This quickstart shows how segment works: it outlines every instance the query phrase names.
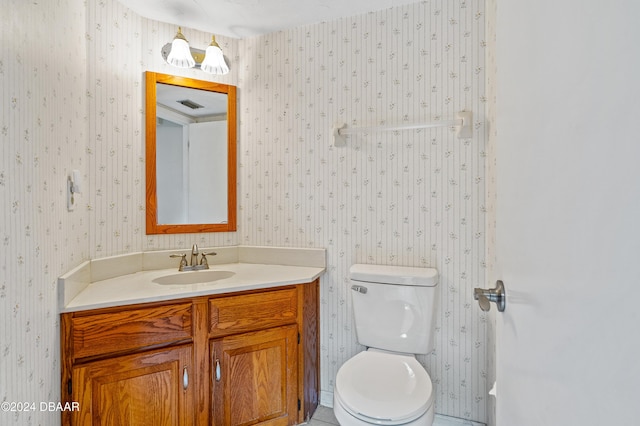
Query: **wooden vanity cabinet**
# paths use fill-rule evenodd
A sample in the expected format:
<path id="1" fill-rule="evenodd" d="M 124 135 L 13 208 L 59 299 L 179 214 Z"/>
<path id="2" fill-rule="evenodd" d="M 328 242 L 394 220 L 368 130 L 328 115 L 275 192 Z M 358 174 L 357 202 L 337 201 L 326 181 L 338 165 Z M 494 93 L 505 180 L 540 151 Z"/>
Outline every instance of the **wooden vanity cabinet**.
<path id="1" fill-rule="evenodd" d="M 80 411 L 62 412 L 62 425 L 77 425 L 291 425 L 304 422 L 318 406 L 319 387 L 318 296 L 319 282 L 268 289 L 61 314 L 62 402 L 78 402 Z"/>
<path id="2" fill-rule="evenodd" d="M 212 298 L 209 304 L 210 321 L 209 326 L 212 373 L 212 415 L 214 425 L 242 425 L 257 424 L 282 425 L 295 424 L 298 419 L 298 395 L 297 391 L 298 359 L 298 288 L 286 288 L 268 292 Z"/>
<path id="3" fill-rule="evenodd" d="M 72 380 L 76 387 L 75 394 L 82 411 L 74 412 L 73 424 L 86 425 L 142 425 L 157 426 L 194 425 L 194 387 L 188 378 L 193 374 L 192 365 L 192 344 L 167 349 L 148 351 L 139 354 L 117 357 L 91 362 L 74 367 L 72 371 Z"/>
<path id="4" fill-rule="evenodd" d="M 140 305 L 61 314 L 62 386 L 61 402 L 78 403 L 79 410 L 62 412 L 62 425 L 194 425 L 196 371 L 194 367 L 194 303 L 185 300 L 173 303 Z"/>
<path id="5" fill-rule="evenodd" d="M 234 335 L 212 341 L 210 352 L 212 356 L 212 416 L 214 425 L 245 425 L 256 424 L 284 426 L 298 423 L 297 364 L 297 325 L 290 325 L 256 332 Z"/>

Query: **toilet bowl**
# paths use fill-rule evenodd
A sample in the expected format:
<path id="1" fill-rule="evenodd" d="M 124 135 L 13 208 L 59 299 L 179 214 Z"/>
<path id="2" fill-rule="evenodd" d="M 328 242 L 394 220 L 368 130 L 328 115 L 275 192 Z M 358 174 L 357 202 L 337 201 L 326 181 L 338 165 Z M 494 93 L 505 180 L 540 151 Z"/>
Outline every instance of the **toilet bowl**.
<path id="1" fill-rule="evenodd" d="M 334 413 L 341 426 L 401 425 L 414 426 L 431 426 L 434 420 L 433 385 L 427 372 L 417 360 L 414 354 L 429 354 L 433 349 L 433 341 L 438 275 L 434 269 L 410 267 L 356 264 L 350 268 L 353 309 L 358 342 L 369 349 L 356 355 L 344 363 L 338 370 L 334 387 Z"/>
<path id="2" fill-rule="evenodd" d="M 431 426 L 434 417 L 433 402 L 433 389 L 430 377 L 420 363 L 411 355 L 369 349 L 354 356 L 341 367 L 336 378 L 334 393 L 334 413 L 341 426 L 390 425 Z"/>

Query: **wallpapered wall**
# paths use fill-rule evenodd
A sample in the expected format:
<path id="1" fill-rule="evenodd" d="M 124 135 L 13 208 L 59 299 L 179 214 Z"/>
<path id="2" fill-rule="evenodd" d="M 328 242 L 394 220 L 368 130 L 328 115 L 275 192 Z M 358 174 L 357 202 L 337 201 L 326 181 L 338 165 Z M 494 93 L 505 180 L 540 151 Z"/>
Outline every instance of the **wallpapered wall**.
<path id="1" fill-rule="evenodd" d="M 70 169 L 78 169 L 84 174 L 87 170 L 85 153 L 87 134 L 85 83 L 86 79 L 85 30 L 85 9 L 82 0 L 61 0 L 57 2 L 27 2 L 20 0 L 3 1 L 0 11 L 0 135 L 0 378 L 0 402 L 24 402 L 59 401 L 59 335 L 56 285 L 58 276 L 88 257 L 88 216 L 85 209 L 79 208 L 72 212 L 66 211 L 65 184 Z M 60 416 L 45 412 L 0 412 L 0 424 L 55 424 Z"/>
<path id="2" fill-rule="evenodd" d="M 96 1 L 64 0 L 53 2 L 29 2 L 10 0 L 0 10 L 2 38 L 0 42 L 0 85 L 2 104 L 0 111 L 0 236 L 0 312 L 2 316 L 0 343 L 0 401 L 43 402 L 60 400 L 59 355 L 59 328 L 57 298 L 57 277 L 87 259 L 150 249 L 189 247 L 194 242 L 207 246 L 236 244 L 236 234 L 146 236 L 144 230 L 144 101 L 143 72 L 147 70 L 176 74 L 203 79 L 203 73 L 177 70 L 164 64 L 159 52 L 161 46 L 172 39 L 176 30 L 174 26 L 146 20 L 131 12 L 115 0 Z M 59 424 L 59 414 L 36 410 L 32 412 L 0 413 L 0 424 Z M 74 212 L 66 211 L 65 180 L 72 169 L 79 169 L 85 181 Z M 237 41 L 217 37 L 233 67 L 237 69 Z M 204 48 L 210 42 L 210 34 L 184 29 L 194 46 Z M 237 74 L 232 73 L 215 81 L 237 85 Z"/>
<path id="3" fill-rule="evenodd" d="M 322 282 L 321 342 L 323 403 L 330 402 L 334 378 L 341 364 L 360 350 L 353 329 L 348 271 L 353 262 L 436 267 L 441 273 L 436 349 L 432 354 L 420 357 L 435 383 L 437 413 L 486 421 L 486 319 L 473 300 L 472 287 L 484 286 L 485 230 L 485 141 L 484 2 L 436 0 L 268 35 L 242 42 L 240 86 L 241 120 L 241 242 L 246 244 L 327 247 L 328 270 Z M 392 125 L 452 119 L 461 109 L 474 111 L 474 137 L 461 141 L 448 129 L 351 135 L 345 147 L 333 147 L 332 130 L 335 123 L 342 121 L 354 127 L 385 123 Z"/>
<path id="4" fill-rule="evenodd" d="M 484 421 L 486 417 L 486 319 L 472 299 L 472 288 L 484 285 L 485 229 L 484 2 L 435 0 L 241 41 L 218 37 L 233 72 L 214 81 L 239 85 L 240 132 L 239 233 L 146 237 L 144 230 L 144 71 L 149 70 L 211 80 L 199 71 L 181 71 L 163 64 L 158 49 L 173 37 L 176 27 L 143 19 L 113 0 L 94 1 L 14 2 L 2 11 L 0 74 L 2 88 L 0 184 L 2 236 L 0 302 L 4 318 L 0 362 L 0 400 L 55 401 L 59 398 L 58 322 L 56 313 L 55 278 L 86 259 L 142 250 L 189 247 L 193 242 L 209 246 L 239 244 L 326 247 L 328 270 L 322 280 L 321 344 L 323 400 L 329 403 L 335 374 L 340 365 L 362 348 L 356 345 L 347 280 L 349 265 L 359 262 L 436 267 L 442 273 L 435 353 L 420 357 L 434 380 L 438 413 Z M 332 147 L 332 127 L 338 120 L 352 125 L 397 124 L 450 119 L 463 108 L 474 112 L 474 135 L 461 141 L 448 129 L 351 136 L 346 147 Z M 79 208 L 67 213 L 63 191 L 68 170 L 80 169 L 86 181 Z M 50 424 L 55 421 L 49 413 L 19 413 L 19 423 Z M 193 46 L 205 48 L 211 34 L 183 28 Z"/>
<path id="5" fill-rule="evenodd" d="M 90 188 L 87 194 L 91 242 L 90 255 L 94 258 L 134 251 L 191 247 L 194 242 L 202 246 L 217 246 L 237 244 L 237 233 L 212 233 L 196 235 L 145 235 L 144 122 L 144 71 L 153 71 L 237 85 L 238 56 L 237 52 L 239 41 L 222 37 L 216 37 L 229 61 L 232 72 L 225 76 L 213 77 L 198 70 L 180 69 L 172 67 L 165 63 L 160 54 L 161 47 L 172 40 L 177 30 L 176 26 L 145 19 L 113 0 L 87 3 L 88 75 L 89 138 L 87 154 L 90 173 Z M 203 49 L 210 43 L 212 34 L 185 28 L 183 33 L 193 47 Z"/>

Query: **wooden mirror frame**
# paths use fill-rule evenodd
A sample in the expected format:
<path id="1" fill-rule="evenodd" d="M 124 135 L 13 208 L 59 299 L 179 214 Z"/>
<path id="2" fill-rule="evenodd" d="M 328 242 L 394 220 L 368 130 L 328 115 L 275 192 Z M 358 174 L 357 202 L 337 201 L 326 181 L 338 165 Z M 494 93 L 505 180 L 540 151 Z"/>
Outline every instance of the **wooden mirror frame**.
<path id="1" fill-rule="evenodd" d="M 236 86 L 152 72 L 146 72 L 146 229 L 146 234 L 167 234 L 217 232 L 227 232 L 236 231 L 237 227 L 236 195 L 237 169 L 237 147 L 236 138 L 237 132 L 236 109 Z M 192 88 L 227 94 L 228 148 L 228 175 L 227 188 L 228 208 L 227 223 L 205 224 L 158 224 L 157 204 L 156 135 L 156 83 Z"/>

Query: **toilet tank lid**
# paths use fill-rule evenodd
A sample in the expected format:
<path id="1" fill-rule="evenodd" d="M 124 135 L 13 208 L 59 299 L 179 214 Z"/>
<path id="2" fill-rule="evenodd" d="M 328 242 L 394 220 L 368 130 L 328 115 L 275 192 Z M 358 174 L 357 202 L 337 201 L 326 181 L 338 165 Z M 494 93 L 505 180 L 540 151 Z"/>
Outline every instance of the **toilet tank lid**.
<path id="1" fill-rule="evenodd" d="M 353 264 L 350 269 L 350 276 L 351 280 L 358 281 L 391 284 L 414 286 L 436 286 L 438 282 L 438 273 L 436 269 L 432 268 L 413 267 L 384 265 L 362 264 Z"/>

